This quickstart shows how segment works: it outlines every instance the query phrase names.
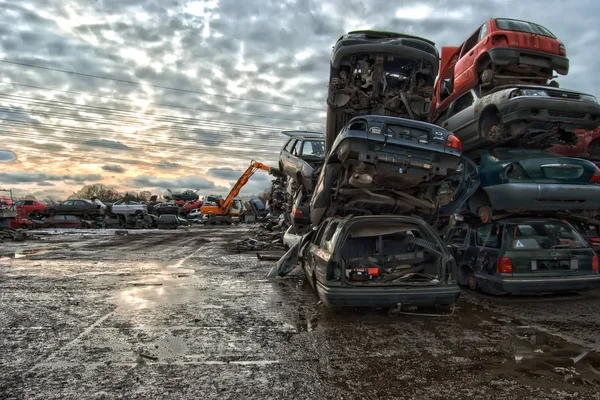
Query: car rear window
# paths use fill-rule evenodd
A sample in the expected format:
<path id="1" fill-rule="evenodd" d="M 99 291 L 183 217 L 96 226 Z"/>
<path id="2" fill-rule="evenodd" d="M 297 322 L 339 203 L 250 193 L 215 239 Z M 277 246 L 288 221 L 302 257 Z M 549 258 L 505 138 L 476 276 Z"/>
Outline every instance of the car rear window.
<path id="1" fill-rule="evenodd" d="M 541 249 L 578 248 L 586 247 L 586 244 L 582 237 L 568 224 L 561 221 L 541 221 L 539 222 L 533 222 L 513 223 L 505 225 L 505 231 L 507 235 L 510 248 L 516 250 Z"/>
<path id="2" fill-rule="evenodd" d="M 429 143 L 430 137 L 431 132 L 428 130 L 405 126 L 393 124 L 386 124 L 385 131 L 385 135 L 392 138 L 404 140 L 416 140 L 420 143 Z"/>
<path id="3" fill-rule="evenodd" d="M 310 158 L 323 159 L 325 156 L 325 152 L 324 147 L 325 141 L 305 141 L 303 145 L 302 152 L 302 158 Z"/>
<path id="4" fill-rule="evenodd" d="M 535 34 L 549 37 L 556 38 L 549 30 L 542 26 L 531 22 L 518 20 L 506 19 L 496 19 L 496 24 L 497 28 L 501 30 L 505 30 L 523 32 Z"/>
<path id="5" fill-rule="evenodd" d="M 499 160 L 520 160 L 533 158 L 548 157 L 557 157 L 552 153 L 542 150 L 530 149 L 532 150 L 524 149 L 494 149 L 490 154 Z"/>

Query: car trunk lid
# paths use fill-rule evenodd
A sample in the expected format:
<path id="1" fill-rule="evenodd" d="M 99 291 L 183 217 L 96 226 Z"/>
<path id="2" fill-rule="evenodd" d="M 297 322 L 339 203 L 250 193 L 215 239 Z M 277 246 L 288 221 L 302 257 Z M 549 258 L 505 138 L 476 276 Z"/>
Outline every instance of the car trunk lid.
<path id="1" fill-rule="evenodd" d="M 508 251 L 504 256 L 512 259 L 513 275 L 538 277 L 543 276 L 566 276 L 588 274 L 592 273 L 592 262 L 593 252 L 587 247 L 581 248 L 561 248 L 525 251 L 521 250 Z M 518 239 L 515 241 L 520 242 L 522 246 L 527 239 Z M 517 242 L 514 246 L 520 246 Z M 570 246 L 566 242 L 564 246 Z"/>

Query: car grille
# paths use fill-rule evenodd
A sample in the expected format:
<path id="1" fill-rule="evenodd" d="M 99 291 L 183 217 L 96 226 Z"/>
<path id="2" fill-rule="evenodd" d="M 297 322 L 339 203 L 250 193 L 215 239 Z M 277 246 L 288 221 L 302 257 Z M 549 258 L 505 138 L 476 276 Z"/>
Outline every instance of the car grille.
<path id="1" fill-rule="evenodd" d="M 437 55 L 437 53 L 435 49 L 435 47 L 429 45 L 429 44 L 421 42 L 422 41 L 407 39 L 402 39 L 402 44 L 409 47 L 415 48 L 433 55 Z"/>
<path id="2" fill-rule="evenodd" d="M 560 117 L 576 119 L 584 119 L 586 115 L 586 113 L 580 112 L 564 111 L 558 110 L 548 110 L 549 116 L 554 117 Z"/>
<path id="3" fill-rule="evenodd" d="M 546 89 L 545 90 L 548 94 L 550 97 L 554 97 L 566 99 L 573 99 L 578 100 L 580 99 L 580 95 L 576 93 L 572 93 L 559 91 L 555 91 Z"/>

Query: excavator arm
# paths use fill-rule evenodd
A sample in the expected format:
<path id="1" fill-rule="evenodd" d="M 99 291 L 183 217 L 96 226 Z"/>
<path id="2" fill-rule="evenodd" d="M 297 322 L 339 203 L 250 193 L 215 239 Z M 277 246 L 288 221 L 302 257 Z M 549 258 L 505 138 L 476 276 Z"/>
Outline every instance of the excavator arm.
<path id="1" fill-rule="evenodd" d="M 251 164 L 241 176 L 231 190 L 227 197 L 223 200 L 221 200 L 217 206 L 202 206 L 200 210 L 201 214 L 226 215 L 232 207 L 234 198 L 238 195 L 240 191 L 246 184 L 253 174 L 260 169 L 268 172 L 271 174 L 275 174 L 275 170 L 264 164 L 253 160 Z"/>

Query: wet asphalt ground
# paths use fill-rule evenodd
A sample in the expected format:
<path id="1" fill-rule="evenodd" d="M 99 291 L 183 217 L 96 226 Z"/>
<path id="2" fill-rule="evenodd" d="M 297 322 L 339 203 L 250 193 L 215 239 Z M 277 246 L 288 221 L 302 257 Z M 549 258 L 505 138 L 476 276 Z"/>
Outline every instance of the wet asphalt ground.
<path id="1" fill-rule="evenodd" d="M 154 399 L 437 399 L 460 398 L 491 399 L 598 399 L 600 384 L 600 292 L 577 295 L 497 299 L 476 293 L 464 292 L 452 316 L 451 309 L 418 310 L 434 316 L 409 315 L 389 316 L 387 310 L 328 310 L 321 305 L 298 269 L 288 277 L 271 280 L 264 278 L 274 261 L 259 261 L 254 253 L 235 253 L 233 243 L 249 234 L 249 227 L 195 228 L 185 231 L 133 232 L 126 236 L 92 233 L 44 236 L 24 243 L 0 243 L 0 399 L 106 399 L 129 398 Z"/>

